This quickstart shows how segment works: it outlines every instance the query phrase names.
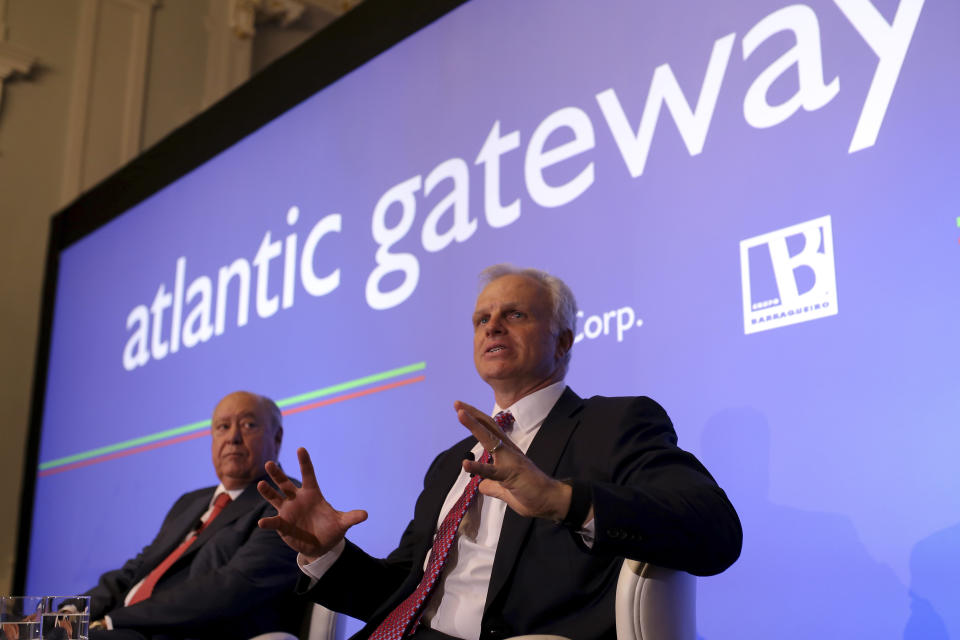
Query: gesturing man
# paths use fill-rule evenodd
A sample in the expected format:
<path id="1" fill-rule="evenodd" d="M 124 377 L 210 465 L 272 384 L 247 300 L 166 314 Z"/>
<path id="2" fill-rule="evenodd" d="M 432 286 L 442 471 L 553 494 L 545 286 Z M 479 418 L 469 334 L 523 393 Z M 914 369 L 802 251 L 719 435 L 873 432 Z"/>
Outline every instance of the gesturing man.
<path id="1" fill-rule="evenodd" d="M 341 512 L 332 508 L 319 491 L 307 451 L 298 451 L 304 483 L 298 490 L 272 462 L 266 468 L 281 492 L 261 481 L 258 489 L 279 512 L 259 525 L 276 531 L 299 555 L 298 561 L 306 576 L 301 585 L 316 602 L 369 622 L 356 638 L 500 638 L 523 633 L 558 633 L 578 639 L 614 638 L 614 596 L 621 561 L 627 557 L 704 576 L 721 572 L 737 559 L 743 538 L 738 516 L 722 491 L 694 456 L 676 447 L 676 435 L 664 410 L 647 397 L 582 399 L 563 384 L 573 341 L 576 306 L 571 290 L 557 278 L 540 271 L 499 265 L 486 269 L 473 316 L 475 368 L 494 393 L 494 418 L 460 401 L 454 405 L 459 420 L 473 435 L 440 454 L 429 468 L 413 516 L 396 549 L 386 559 L 374 559 L 344 538 L 349 528 L 367 517 L 364 511 Z M 473 460 L 464 460 L 464 451 L 472 448 Z"/>
<path id="2" fill-rule="evenodd" d="M 225 396 L 216 406 L 211 421 L 213 467 L 220 482 L 219 486 L 196 490 L 180 497 L 166 516 L 155 539 L 121 568 L 104 574 L 87 595 L 91 595 L 91 638 L 115 639 L 176 638 L 245 639 L 263 632 L 285 630 L 298 631 L 304 606 L 292 594 L 296 581 L 295 554 L 272 533 L 257 528 L 257 521 L 276 512 L 260 498 L 253 485 L 263 476 L 263 463 L 276 460 L 283 434 L 280 410 L 271 399 L 243 391 Z"/>

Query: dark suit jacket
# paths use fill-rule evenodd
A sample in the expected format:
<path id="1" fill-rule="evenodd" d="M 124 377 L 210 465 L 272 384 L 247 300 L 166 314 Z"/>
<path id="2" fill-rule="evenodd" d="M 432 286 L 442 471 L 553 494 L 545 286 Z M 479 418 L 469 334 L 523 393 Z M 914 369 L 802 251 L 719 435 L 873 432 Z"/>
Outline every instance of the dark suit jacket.
<path id="1" fill-rule="evenodd" d="M 737 559 L 743 538 L 738 516 L 722 490 L 694 456 L 678 448 L 675 432 L 667 415 L 657 403 L 646 397 L 580 399 L 568 387 L 548 416 L 526 454 L 549 475 L 588 484 L 595 512 L 596 539 L 591 549 L 584 546 L 578 533 L 542 519 L 524 518 L 507 508 L 493 565 L 481 626 L 481 638 L 499 638 L 524 633 L 557 633 L 576 639 L 615 638 L 614 596 L 622 558 L 626 557 L 700 575 L 719 574 Z M 317 602 L 369 622 L 354 638 L 364 638 L 417 586 L 445 496 L 461 470 L 462 454 L 477 442 L 471 436 L 439 455 L 429 469 L 412 518 L 397 547 L 385 560 L 374 559 L 348 541 L 343 555 L 307 594 Z"/>
<path id="2" fill-rule="evenodd" d="M 248 638 L 263 632 L 285 630 L 298 633 L 304 610 L 303 601 L 292 594 L 297 574 L 296 555 L 275 532 L 260 529 L 256 524 L 260 518 L 276 514 L 275 510 L 259 496 L 254 482 L 218 515 L 160 580 L 150 598 L 127 608 L 122 604 L 129 589 L 143 578 L 181 543 L 207 509 L 215 487 L 197 490 L 181 496 L 169 511 L 154 541 L 121 568 L 101 575 L 98 585 L 86 593 L 91 597 L 91 621 L 109 614 L 116 628 L 131 628 L 149 636 L 230 639 Z"/>

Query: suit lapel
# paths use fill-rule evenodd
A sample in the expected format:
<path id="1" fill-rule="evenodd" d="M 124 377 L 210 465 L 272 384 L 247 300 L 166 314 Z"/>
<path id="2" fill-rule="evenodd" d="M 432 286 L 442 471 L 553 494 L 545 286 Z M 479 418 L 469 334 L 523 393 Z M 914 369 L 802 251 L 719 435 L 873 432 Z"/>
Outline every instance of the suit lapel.
<path id="1" fill-rule="evenodd" d="M 549 475 L 553 475 L 570 438 L 579 424 L 579 413 L 583 402 L 568 386 L 548 415 L 527 451 L 527 456 L 542 470 Z M 522 517 L 508 507 L 505 514 L 492 570 L 485 606 L 485 611 L 497 596 L 507 581 L 525 539 L 533 523 L 533 518 Z"/>
<path id="2" fill-rule="evenodd" d="M 423 506 L 424 517 L 432 526 L 439 520 L 441 509 L 446 498 L 462 469 L 463 452 L 471 450 L 477 443 L 476 438 L 468 438 L 453 447 L 438 464 L 439 468 L 435 472 L 434 478 L 424 487 L 427 501 Z M 424 561 L 433 544 L 433 536 L 424 536 L 424 540 L 414 554 L 410 572 L 403 583 L 388 600 L 384 602 L 372 616 L 363 630 L 368 636 L 377 628 L 384 618 L 404 600 L 416 587 L 422 579 Z M 360 637 L 365 637 L 361 632 Z"/>
<path id="3" fill-rule="evenodd" d="M 189 532 L 193 529 L 209 506 L 209 502 L 216 488 L 212 487 L 197 494 L 187 506 L 177 515 L 167 528 L 169 532 L 155 547 L 155 551 L 151 557 L 147 558 L 143 564 L 144 570 L 138 579 L 142 578 L 158 565 L 177 547 L 183 542 Z"/>
<path id="4" fill-rule="evenodd" d="M 192 553 L 198 549 L 218 531 L 232 523 L 242 515 L 253 509 L 262 498 L 256 489 L 256 481 L 253 481 L 236 499 L 231 501 L 209 525 L 205 527 L 196 540 L 184 555 Z"/>
<path id="5" fill-rule="evenodd" d="M 437 481 L 430 484 L 428 488 L 430 492 L 428 507 L 429 522 L 437 523 L 441 516 L 441 509 L 452 487 L 456 481 L 462 469 L 463 452 L 471 450 L 476 444 L 476 439 L 470 438 L 464 443 L 460 443 L 453 448 L 451 455 L 441 462 L 441 466 L 437 472 Z M 416 583 L 422 576 L 422 566 L 427 554 L 432 547 L 433 541 L 432 537 L 427 536 L 417 554 L 412 573 L 417 574 Z"/>
<path id="6" fill-rule="evenodd" d="M 254 509 L 262 499 L 255 487 L 259 479 L 249 485 L 236 499 L 231 501 L 211 523 L 203 529 L 197 538 L 183 553 L 173 566 L 177 566 L 193 555 L 220 530 L 229 525 L 243 515 Z M 206 500 L 203 504 L 203 508 L 191 523 L 195 525 L 197 521 L 209 507 L 213 492 L 205 495 Z M 183 540 L 182 536 L 179 541 Z"/>

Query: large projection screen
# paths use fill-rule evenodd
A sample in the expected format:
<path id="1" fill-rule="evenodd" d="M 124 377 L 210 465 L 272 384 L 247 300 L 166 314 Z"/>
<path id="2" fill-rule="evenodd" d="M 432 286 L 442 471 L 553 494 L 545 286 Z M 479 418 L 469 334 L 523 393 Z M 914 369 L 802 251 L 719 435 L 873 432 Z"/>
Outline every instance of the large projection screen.
<path id="1" fill-rule="evenodd" d="M 581 395 L 650 395 L 668 409 L 683 447 L 699 455 L 730 496 L 745 526 L 742 558 L 721 576 L 698 579 L 698 633 L 707 640 L 751 638 L 960 638 L 960 333 L 960 4 L 943 0 L 850 0 L 702 2 L 471 0 L 407 37 L 398 30 L 383 52 L 324 86 L 302 91 L 328 62 L 301 54 L 282 76 L 304 99 L 279 115 L 235 129 L 209 119 L 164 141 L 151 162 L 183 163 L 208 130 L 227 142 L 163 183 L 136 163 L 98 190 L 96 203 L 122 203 L 96 211 L 83 200 L 55 220 L 46 331 L 37 394 L 19 589 L 30 594 L 81 592 L 147 544 L 178 494 L 214 483 L 207 420 L 218 397 L 245 388 L 277 398 L 286 413 L 282 465 L 295 471 L 298 445 L 313 452 L 321 487 L 338 509 L 365 508 L 371 516 L 350 537 L 374 555 L 390 552 L 409 518 L 426 467 L 438 451 L 466 435 L 451 409 L 454 399 L 492 408 L 492 395 L 472 369 L 470 318 L 481 268 L 501 261 L 547 269 L 571 284 L 581 309 L 568 384 Z M 401 3 L 367 1 L 349 24 L 384 26 Z M 217 114 L 241 113 L 266 99 L 246 91 L 228 99 Z M 83 224 L 97 221 L 58 245 L 58 235 Z"/>

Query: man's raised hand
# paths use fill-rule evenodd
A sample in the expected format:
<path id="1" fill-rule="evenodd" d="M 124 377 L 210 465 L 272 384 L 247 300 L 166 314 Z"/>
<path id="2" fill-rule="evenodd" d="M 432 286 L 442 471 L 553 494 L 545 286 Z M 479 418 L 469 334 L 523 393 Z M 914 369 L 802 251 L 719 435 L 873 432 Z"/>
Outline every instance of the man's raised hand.
<path id="1" fill-rule="evenodd" d="M 484 479 L 478 487 L 482 494 L 503 500 L 512 509 L 522 516 L 546 518 L 559 521 L 565 517 L 570 506 L 571 487 L 545 474 L 515 445 L 491 417 L 468 404 L 459 401 L 454 404 L 460 424 L 468 428 L 486 450 L 494 452 L 492 463 L 482 464 L 477 461 L 464 460 L 463 468 L 470 473 L 478 475 Z"/>
<path id="2" fill-rule="evenodd" d="M 257 486 L 259 493 L 277 510 L 278 515 L 261 519 L 258 524 L 262 529 L 276 530 L 286 544 L 299 553 L 309 562 L 326 553 L 344 538 L 346 531 L 351 527 L 367 519 L 367 512 L 362 510 L 343 512 L 334 509 L 320 492 L 311 460 L 307 450 L 301 447 L 297 451 L 303 484 L 299 489 L 274 461 L 266 462 L 265 469 L 280 491 L 275 490 L 267 481 L 260 481 Z"/>

